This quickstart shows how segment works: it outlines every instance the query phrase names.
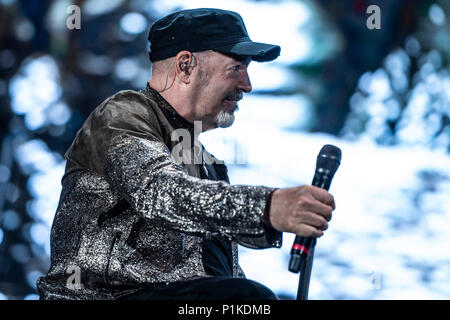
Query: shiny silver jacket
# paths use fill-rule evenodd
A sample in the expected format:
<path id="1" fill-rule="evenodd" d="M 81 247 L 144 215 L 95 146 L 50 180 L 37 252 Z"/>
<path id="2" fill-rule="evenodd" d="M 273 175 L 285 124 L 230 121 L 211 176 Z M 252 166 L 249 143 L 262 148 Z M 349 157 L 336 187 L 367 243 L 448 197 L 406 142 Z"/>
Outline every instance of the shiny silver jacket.
<path id="1" fill-rule="evenodd" d="M 190 156 L 199 148 L 186 148 L 186 144 L 175 139 L 173 134 L 181 129 L 193 134 L 194 125 L 185 120 L 155 91 L 148 87 L 139 92 L 129 90 L 119 92 L 106 100 L 94 110 L 85 122 L 65 155 L 67 161 L 60 199 L 51 232 L 51 265 L 47 275 L 38 279 L 37 286 L 41 299 L 115 299 L 138 290 L 146 285 L 161 285 L 173 282 L 208 276 L 203 268 L 202 255 L 202 240 L 209 238 L 231 239 L 233 251 L 233 277 L 245 277 L 238 264 L 237 243 L 254 248 L 280 247 L 282 235 L 261 220 L 272 188 L 261 186 L 231 185 L 224 181 L 200 180 L 200 166 L 214 165 L 216 169 L 226 173 L 226 167 L 201 147 L 201 162 L 181 163 L 170 152 L 174 150 Z"/>

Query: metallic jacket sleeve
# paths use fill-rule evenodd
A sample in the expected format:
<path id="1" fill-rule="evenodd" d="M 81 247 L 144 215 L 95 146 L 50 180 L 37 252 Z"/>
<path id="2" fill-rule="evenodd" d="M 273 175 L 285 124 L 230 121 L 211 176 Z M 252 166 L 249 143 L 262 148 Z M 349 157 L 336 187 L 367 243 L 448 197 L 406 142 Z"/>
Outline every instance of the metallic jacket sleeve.
<path id="1" fill-rule="evenodd" d="M 131 204 L 134 209 L 145 217 L 153 220 L 160 225 L 176 230 L 197 234 L 208 237 L 218 236 L 231 239 L 238 235 L 261 235 L 265 230 L 261 223 L 261 218 L 266 204 L 266 200 L 273 188 L 261 186 L 229 185 L 225 182 L 204 180 L 189 176 L 182 169 L 173 159 L 166 145 L 156 140 L 154 141 L 126 134 L 117 136 L 111 141 L 110 148 L 106 154 L 105 173 L 110 182 L 125 199 Z"/>

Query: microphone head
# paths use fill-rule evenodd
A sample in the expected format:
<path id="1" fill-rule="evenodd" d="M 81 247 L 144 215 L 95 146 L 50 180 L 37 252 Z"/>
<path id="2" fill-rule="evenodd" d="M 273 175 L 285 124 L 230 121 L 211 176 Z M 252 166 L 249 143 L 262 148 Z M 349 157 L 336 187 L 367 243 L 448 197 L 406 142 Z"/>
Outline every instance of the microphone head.
<path id="1" fill-rule="evenodd" d="M 340 164 L 342 154 L 341 150 L 337 147 L 332 145 L 324 145 L 320 151 L 317 159 L 316 166 L 316 170 L 324 171 L 328 171 L 330 175 L 334 175 Z"/>

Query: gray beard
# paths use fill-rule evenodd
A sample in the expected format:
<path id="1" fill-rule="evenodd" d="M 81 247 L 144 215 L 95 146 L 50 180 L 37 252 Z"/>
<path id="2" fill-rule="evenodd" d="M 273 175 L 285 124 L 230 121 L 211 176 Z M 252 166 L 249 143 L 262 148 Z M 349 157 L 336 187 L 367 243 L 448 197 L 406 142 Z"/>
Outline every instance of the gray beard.
<path id="1" fill-rule="evenodd" d="M 229 113 L 223 110 L 221 110 L 218 115 L 217 117 L 216 124 L 218 128 L 225 128 L 230 127 L 233 123 L 235 119 L 234 112 L 233 113 Z"/>

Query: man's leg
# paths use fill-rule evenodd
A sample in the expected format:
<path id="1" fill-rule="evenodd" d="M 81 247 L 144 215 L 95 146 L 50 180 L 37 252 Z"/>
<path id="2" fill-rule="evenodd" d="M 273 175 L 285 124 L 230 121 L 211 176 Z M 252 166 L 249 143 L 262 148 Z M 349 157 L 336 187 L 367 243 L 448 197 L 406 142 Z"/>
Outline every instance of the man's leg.
<path id="1" fill-rule="evenodd" d="M 144 288 L 140 291 L 134 294 L 125 297 L 122 299 L 137 300 L 169 300 L 173 299 L 186 300 L 277 300 L 278 298 L 272 291 L 263 285 L 251 280 L 238 278 L 215 277 L 203 278 L 174 283 L 164 286 Z"/>

